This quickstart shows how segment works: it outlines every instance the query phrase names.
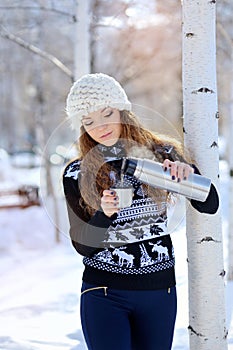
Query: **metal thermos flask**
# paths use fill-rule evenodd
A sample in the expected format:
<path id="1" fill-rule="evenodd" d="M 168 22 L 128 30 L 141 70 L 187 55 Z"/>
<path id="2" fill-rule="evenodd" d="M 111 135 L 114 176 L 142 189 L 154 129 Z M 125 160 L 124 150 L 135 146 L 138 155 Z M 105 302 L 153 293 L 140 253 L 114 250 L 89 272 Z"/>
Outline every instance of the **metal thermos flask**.
<path id="1" fill-rule="evenodd" d="M 177 180 L 172 180 L 170 173 L 170 169 L 164 171 L 162 164 L 152 160 L 140 158 L 126 158 L 123 160 L 124 174 L 130 175 L 136 177 L 140 181 L 153 187 L 159 188 L 170 192 L 177 193 L 191 199 L 197 200 L 203 202 L 205 201 L 208 195 L 210 188 L 211 184 L 211 180 L 201 175 L 195 174 L 190 174 L 188 178 L 178 183 Z"/>

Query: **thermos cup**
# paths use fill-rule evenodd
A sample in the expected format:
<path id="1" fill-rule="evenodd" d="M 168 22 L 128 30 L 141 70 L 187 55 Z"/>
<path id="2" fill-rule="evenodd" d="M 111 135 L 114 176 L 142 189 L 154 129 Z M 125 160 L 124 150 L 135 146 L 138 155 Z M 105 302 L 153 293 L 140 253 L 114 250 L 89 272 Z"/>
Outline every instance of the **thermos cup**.
<path id="1" fill-rule="evenodd" d="M 210 188 L 211 184 L 211 180 L 201 175 L 195 174 L 190 174 L 188 178 L 179 182 L 171 179 L 170 169 L 164 171 L 162 164 L 159 163 L 152 160 L 140 158 L 124 158 L 122 164 L 122 170 L 125 175 L 130 175 L 136 177 L 140 181 L 153 187 L 162 189 L 182 195 L 188 198 L 204 202 L 208 195 Z"/>

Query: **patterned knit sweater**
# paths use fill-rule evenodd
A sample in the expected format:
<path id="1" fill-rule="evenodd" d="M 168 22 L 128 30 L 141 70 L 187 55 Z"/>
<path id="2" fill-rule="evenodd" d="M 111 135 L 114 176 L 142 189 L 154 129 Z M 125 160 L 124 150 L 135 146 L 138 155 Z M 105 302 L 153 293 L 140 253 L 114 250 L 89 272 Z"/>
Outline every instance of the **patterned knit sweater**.
<path id="1" fill-rule="evenodd" d="M 104 214 L 100 207 L 91 218 L 79 203 L 81 195 L 79 185 L 82 174 L 80 170 L 81 160 L 73 160 L 65 169 L 63 177 L 63 183 L 70 225 L 70 234 L 73 246 L 79 254 L 84 256 L 83 261 L 85 268 L 82 280 L 86 282 L 117 289 L 146 290 L 168 288 L 175 285 L 175 275 L 174 268 L 175 262 L 172 242 L 167 230 L 167 203 L 163 202 L 159 204 L 155 203 L 147 194 L 139 181 L 133 177 L 126 177 L 126 181 L 134 187 L 134 193 L 132 205 L 109 217 Z M 192 206 L 200 212 L 213 214 L 217 211 L 219 203 L 217 191 L 212 183 L 209 194 L 205 202 L 191 200 Z M 106 160 L 120 158 L 125 155 L 122 145 L 118 143 L 110 147 L 98 145 Z M 165 157 L 175 160 L 170 149 L 164 149 Z M 194 171 L 198 173 L 198 168 Z"/>

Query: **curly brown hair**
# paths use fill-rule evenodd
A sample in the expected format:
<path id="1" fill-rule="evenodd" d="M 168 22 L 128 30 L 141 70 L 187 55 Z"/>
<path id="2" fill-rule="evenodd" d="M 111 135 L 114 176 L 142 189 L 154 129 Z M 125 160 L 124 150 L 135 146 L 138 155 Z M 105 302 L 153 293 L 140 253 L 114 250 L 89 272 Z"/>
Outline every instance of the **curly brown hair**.
<path id="1" fill-rule="evenodd" d="M 81 135 L 78 142 L 79 150 L 79 159 L 81 159 L 81 171 L 82 175 L 79 185 L 82 197 L 80 203 L 91 216 L 100 208 L 101 197 L 105 189 L 109 189 L 113 184 L 109 174 L 111 170 L 111 165 L 105 162 L 103 155 L 97 146 L 99 144 L 92 139 L 82 125 L 81 130 Z M 161 135 L 156 135 L 143 127 L 134 113 L 125 110 L 120 112 L 122 126 L 121 137 L 127 156 L 132 155 L 132 149 L 135 148 L 142 150 L 144 158 L 151 158 L 151 155 L 156 161 L 163 162 L 165 158 L 169 158 L 171 160 L 179 160 L 184 161 L 184 154 L 183 149 L 180 143 L 172 138 Z M 143 185 L 145 191 L 158 203 L 164 202 L 167 198 L 167 193 L 166 191 L 153 188 L 147 185 Z M 172 152 L 168 155 L 163 149 L 167 146 L 172 146 Z"/>

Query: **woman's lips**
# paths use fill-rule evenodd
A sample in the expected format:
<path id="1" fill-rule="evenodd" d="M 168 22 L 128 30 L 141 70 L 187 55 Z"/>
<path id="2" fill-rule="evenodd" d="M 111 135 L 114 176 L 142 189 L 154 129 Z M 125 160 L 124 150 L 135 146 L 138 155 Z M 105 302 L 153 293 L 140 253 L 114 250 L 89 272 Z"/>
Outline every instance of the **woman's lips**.
<path id="1" fill-rule="evenodd" d="M 109 132 L 105 134 L 100 137 L 101 139 L 106 138 L 112 134 L 112 131 Z"/>

